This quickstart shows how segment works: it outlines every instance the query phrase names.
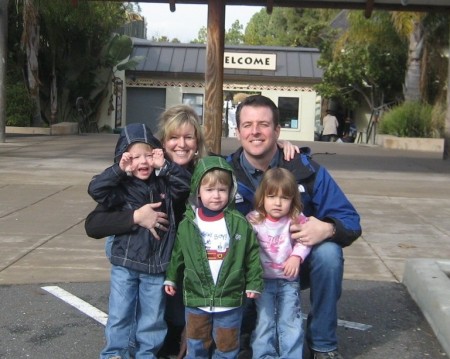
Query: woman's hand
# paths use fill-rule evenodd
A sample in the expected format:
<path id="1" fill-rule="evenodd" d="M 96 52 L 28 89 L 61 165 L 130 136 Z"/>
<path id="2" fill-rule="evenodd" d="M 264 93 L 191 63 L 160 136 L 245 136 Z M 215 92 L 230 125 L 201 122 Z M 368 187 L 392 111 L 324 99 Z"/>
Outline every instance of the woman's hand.
<path id="1" fill-rule="evenodd" d="M 289 141 L 283 140 L 278 140 L 277 143 L 279 147 L 283 149 L 284 157 L 285 160 L 289 161 L 293 159 L 296 153 L 300 153 L 300 149 L 298 146 L 294 145 Z"/>
<path id="2" fill-rule="evenodd" d="M 169 222 L 167 218 L 167 214 L 163 212 L 158 212 L 155 210 L 161 206 L 161 202 L 153 203 L 147 204 L 134 211 L 133 217 L 134 223 L 149 230 L 158 241 L 160 238 L 155 229 L 167 231 Z"/>

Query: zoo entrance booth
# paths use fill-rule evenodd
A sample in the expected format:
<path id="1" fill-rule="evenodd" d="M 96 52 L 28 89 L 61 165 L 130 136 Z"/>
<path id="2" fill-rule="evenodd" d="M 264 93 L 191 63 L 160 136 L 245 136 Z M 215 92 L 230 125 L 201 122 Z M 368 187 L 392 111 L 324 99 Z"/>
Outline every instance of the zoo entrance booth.
<path id="1" fill-rule="evenodd" d="M 314 90 L 313 85 L 321 81 L 323 72 L 316 66 L 320 55 L 318 48 L 247 46 L 225 46 L 224 57 L 223 93 L 224 97 L 222 136 L 235 136 L 235 112 L 237 104 L 246 96 L 253 94 L 261 94 L 272 99 L 280 110 L 281 139 L 297 141 L 314 141 L 315 125 L 320 124 L 321 106 L 321 99 Z M 133 71 L 116 72 L 107 116 L 101 117 L 99 127 L 109 126 L 116 132 L 127 124 L 139 122 L 146 123 L 156 134 L 159 115 L 167 108 L 183 103 L 191 106 L 195 109 L 203 125 L 205 97 L 206 44 L 159 43 L 140 39 L 133 39 L 133 49 L 130 58 L 137 56 L 141 59 Z"/>

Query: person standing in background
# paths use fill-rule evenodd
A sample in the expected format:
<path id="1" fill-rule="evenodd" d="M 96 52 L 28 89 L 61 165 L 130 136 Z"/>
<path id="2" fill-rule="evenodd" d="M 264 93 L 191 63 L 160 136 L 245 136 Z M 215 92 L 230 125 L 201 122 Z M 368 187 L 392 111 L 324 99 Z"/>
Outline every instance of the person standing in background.
<path id="1" fill-rule="evenodd" d="M 327 110 L 327 114 L 323 119 L 323 130 L 321 140 L 325 142 L 335 142 L 338 138 L 338 134 L 337 134 L 339 123 L 336 117 L 330 110 Z"/>

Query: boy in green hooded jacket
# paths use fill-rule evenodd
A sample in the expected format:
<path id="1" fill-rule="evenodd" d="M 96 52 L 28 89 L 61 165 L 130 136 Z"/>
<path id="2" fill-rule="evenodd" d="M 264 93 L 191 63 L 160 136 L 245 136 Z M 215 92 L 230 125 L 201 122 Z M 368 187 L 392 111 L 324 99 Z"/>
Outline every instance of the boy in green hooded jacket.
<path id="1" fill-rule="evenodd" d="M 243 215 L 234 208 L 234 203 L 237 186 L 231 166 L 222 157 L 210 156 L 199 160 L 192 176 L 190 197 L 185 216 L 178 228 L 176 240 L 169 266 L 166 273 L 165 288 L 167 294 L 174 295 L 176 291 L 176 283 L 182 279 L 186 321 L 187 354 L 185 358 L 208 358 L 211 345 L 214 340 L 216 353 L 225 358 L 236 358 L 239 350 L 240 327 L 242 318 L 244 297 L 255 298 L 263 291 L 262 270 L 260 262 L 258 243 L 252 228 Z"/>

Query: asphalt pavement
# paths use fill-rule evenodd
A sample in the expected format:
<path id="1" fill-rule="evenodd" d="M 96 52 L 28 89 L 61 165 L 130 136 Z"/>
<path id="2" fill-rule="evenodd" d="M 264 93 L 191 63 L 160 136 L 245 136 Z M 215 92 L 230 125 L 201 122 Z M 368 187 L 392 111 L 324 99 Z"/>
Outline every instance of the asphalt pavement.
<path id="1" fill-rule="evenodd" d="M 112 163 L 117 134 L 89 134 L 81 136 L 7 136 L 5 143 L 0 143 L 0 268 L 0 358 L 96 358 L 103 345 L 103 324 L 107 312 L 109 268 L 104 252 L 104 241 L 88 238 L 84 231 L 84 218 L 96 206 L 85 190 L 90 179 Z M 431 319 L 416 303 L 415 293 L 403 284 L 405 265 L 410 259 L 419 258 L 446 262 L 450 257 L 450 161 L 443 161 L 440 154 L 421 152 L 388 150 L 375 146 L 356 144 L 304 142 L 297 144 L 312 147 L 314 159 L 326 166 L 361 214 L 363 234 L 353 245 L 345 249 L 344 289 L 339 306 L 339 351 L 347 358 L 390 358 L 417 359 L 446 357 L 447 342 Z M 222 153 L 228 154 L 239 146 L 236 139 L 222 139 Z M 304 312 L 308 312 L 308 291 L 301 293 Z M 450 304 L 444 310 L 442 318 L 450 311 Z"/>

